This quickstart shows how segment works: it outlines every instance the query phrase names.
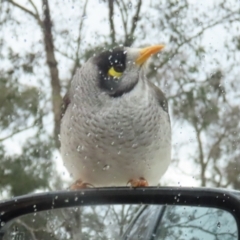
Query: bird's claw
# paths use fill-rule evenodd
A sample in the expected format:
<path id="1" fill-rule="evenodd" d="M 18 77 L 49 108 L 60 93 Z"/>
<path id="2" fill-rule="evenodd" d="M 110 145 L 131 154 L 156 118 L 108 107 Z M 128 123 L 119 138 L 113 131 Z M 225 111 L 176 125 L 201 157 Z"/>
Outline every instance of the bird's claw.
<path id="1" fill-rule="evenodd" d="M 81 189 L 90 188 L 94 187 L 92 184 L 84 182 L 83 181 L 79 179 L 80 180 L 78 180 L 69 187 L 70 190 L 77 190 Z"/>
<path id="2" fill-rule="evenodd" d="M 135 187 L 145 187 L 149 186 L 149 185 L 146 179 L 142 177 L 141 177 L 137 179 L 130 179 L 127 183 L 128 186 L 130 183 L 131 187 L 137 188 Z"/>

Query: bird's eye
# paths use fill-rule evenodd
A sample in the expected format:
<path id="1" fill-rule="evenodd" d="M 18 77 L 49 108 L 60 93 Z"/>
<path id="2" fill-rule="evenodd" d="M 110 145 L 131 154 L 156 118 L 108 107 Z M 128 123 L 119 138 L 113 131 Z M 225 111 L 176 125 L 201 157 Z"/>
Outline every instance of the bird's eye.
<path id="1" fill-rule="evenodd" d="M 120 64 L 113 66 L 108 70 L 108 75 L 112 76 L 113 77 L 117 77 L 117 78 L 121 77 L 122 73 L 123 75 L 123 70 L 124 70 L 122 65 Z"/>
<path id="2" fill-rule="evenodd" d="M 119 64 L 121 63 L 118 64 L 113 66 L 115 71 L 119 72 L 123 72 L 124 71 L 124 67 L 123 64 Z"/>

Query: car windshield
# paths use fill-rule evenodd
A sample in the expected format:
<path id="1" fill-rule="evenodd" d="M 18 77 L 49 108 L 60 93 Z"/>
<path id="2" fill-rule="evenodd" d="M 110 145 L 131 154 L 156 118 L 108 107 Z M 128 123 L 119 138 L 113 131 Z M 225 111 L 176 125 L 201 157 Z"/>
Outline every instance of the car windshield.
<path id="1" fill-rule="evenodd" d="M 86 240 L 100 240 L 113 239 L 120 240 L 128 225 L 136 215 L 140 206 L 138 205 L 112 205 L 102 206 L 90 206 L 54 209 L 49 210 L 47 211 L 37 212 L 21 216 L 16 218 L 4 225 L 0 232 L 0 239 L 6 240 L 15 239 L 13 240 L 24 239 L 42 239 L 46 240 L 53 239 L 63 240 L 67 239 Z"/>
<path id="2" fill-rule="evenodd" d="M 42 239 L 46 240 L 55 238 L 59 240 L 66 239 L 96 240 L 100 239 L 133 240 L 169 240 L 184 239 L 225 240 L 229 239 L 234 240 L 238 240 L 238 230 L 235 218 L 228 212 L 224 210 L 215 208 L 187 206 L 148 205 L 100 205 L 98 206 L 87 206 L 67 208 L 54 209 L 32 213 L 18 217 L 3 225 L 0 231 L 0 236 L 3 236 L 2 240 L 15 239 Z"/>
<path id="3" fill-rule="evenodd" d="M 240 54 L 240 2 L 236 0 L 203 1 L 185 0 L 153 0 L 149 1 L 137 0 L 68 0 L 5 0 L 0 5 L 0 201 L 25 194 L 91 187 L 118 186 L 145 187 L 149 185 L 159 186 L 217 187 L 240 190 L 239 170 L 240 166 L 240 120 L 239 70 Z"/>
<path id="4" fill-rule="evenodd" d="M 146 207 L 126 233 L 124 237 L 125 240 L 145 239 L 164 240 L 187 239 L 199 239 L 212 240 L 217 239 L 221 240 L 232 239 L 238 239 L 238 232 L 237 225 L 233 216 L 228 212 L 216 208 L 179 206 L 156 206 L 152 205 Z M 151 219 L 153 216 L 158 218 L 157 220 Z"/>

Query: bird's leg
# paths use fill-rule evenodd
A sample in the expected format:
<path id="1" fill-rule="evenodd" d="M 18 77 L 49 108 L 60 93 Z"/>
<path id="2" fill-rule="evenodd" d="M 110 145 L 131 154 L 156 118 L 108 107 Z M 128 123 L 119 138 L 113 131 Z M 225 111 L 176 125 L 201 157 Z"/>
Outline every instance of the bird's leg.
<path id="1" fill-rule="evenodd" d="M 72 184 L 69 188 L 71 190 L 77 190 L 81 189 L 94 187 L 92 184 L 84 182 L 80 179 L 77 180 L 77 181 Z"/>
<path id="2" fill-rule="evenodd" d="M 127 185 L 129 184 L 133 187 L 145 187 L 149 186 L 149 185 L 146 179 L 142 177 L 135 179 L 130 179 L 127 184 Z"/>

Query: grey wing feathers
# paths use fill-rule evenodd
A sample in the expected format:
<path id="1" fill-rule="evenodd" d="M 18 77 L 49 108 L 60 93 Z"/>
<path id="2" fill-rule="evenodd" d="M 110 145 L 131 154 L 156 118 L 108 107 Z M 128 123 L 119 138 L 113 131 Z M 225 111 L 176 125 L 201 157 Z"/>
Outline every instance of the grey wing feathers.
<path id="1" fill-rule="evenodd" d="M 154 83 L 149 82 L 149 85 L 152 89 L 159 104 L 162 108 L 164 111 L 168 113 L 168 103 L 166 98 L 163 92 L 157 87 L 153 84 Z"/>
<path id="2" fill-rule="evenodd" d="M 61 119 L 63 117 L 65 113 L 67 108 L 70 103 L 69 93 L 67 92 L 63 98 L 63 102 L 61 106 Z"/>

